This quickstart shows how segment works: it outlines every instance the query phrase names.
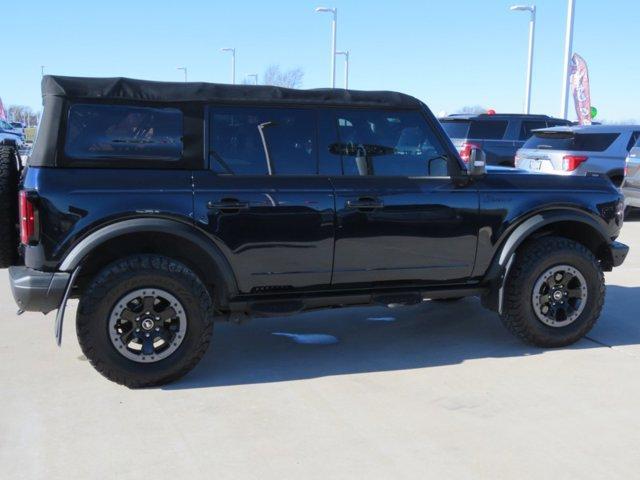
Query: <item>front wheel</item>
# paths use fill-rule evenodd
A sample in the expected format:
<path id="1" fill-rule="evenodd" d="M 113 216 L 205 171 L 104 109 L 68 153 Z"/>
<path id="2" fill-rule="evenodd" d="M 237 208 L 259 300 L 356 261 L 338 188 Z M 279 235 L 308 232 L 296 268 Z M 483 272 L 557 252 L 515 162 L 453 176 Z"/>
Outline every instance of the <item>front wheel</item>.
<path id="1" fill-rule="evenodd" d="M 139 255 L 123 259 L 104 268 L 90 283 L 81 297 L 77 315 L 77 333 L 83 353 L 100 373 L 112 381 L 134 388 L 162 385 L 178 379 L 192 369 L 206 352 L 212 333 L 213 306 L 210 295 L 196 274 L 183 264 L 165 257 L 153 255 Z"/>
<path id="2" fill-rule="evenodd" d="M 528 243 L 516 252 L 516 259 L 505 284 L 505 295 L 501 320 L 510 331 L 527 343 L 542 347 L 560 347 L 574 343 L 588 333 L 599 318 L 605 299 L 604 275 L 596 258 L 585 246 L 569 239 L 561 237 L 544 237 Z"/>

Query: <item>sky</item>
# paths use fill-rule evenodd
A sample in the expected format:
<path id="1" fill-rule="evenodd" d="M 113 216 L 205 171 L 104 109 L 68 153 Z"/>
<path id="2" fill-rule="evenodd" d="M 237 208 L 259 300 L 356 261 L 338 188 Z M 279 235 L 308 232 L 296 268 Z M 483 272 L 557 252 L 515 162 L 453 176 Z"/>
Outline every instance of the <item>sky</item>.
<path id="1" fill-rule="evenodd" d="M 0 63 L 0 95 L 5 105 L 24 104 L 40 110 L 40 65 L 45 65 L 45 73 L 78 76 L 119 76 L 180 82 L 184 74 L 177 67 L 187 66 L 189 81 L 230 82 L 230 55 L 220 52 L 221 47 L 236 47 L 238 83 L 250 73 L 262 74 L 269 65 L 276 64 L 284 69 L 300 67 L 304 70 L 303 88 L 329 87 L 331 15 L 314 13 L 316 5 L 338 8 L 337 50 L 350 50 L 350 88 L 368 90 L 397 90 L 419 97 L 436 113 L 453 113 L 465 106 L 480 105 L 501 112 L 519 112 L 523 109 L 528 39 L 528 12 L 509 12 L 510 0 L 316 0 L 222 1 L 170 0 L 111 0 L 107 1 L 33 0 L 26 2 L 10 2 L 2 9 L 16 18 L 3 15 L 4 49 L 10 49 L 10 61 Z M 637 33 L 640 23 L 640 0 L 576 0 L 573 50 L 587 60 L 591 83 L 592 104 L 598 108 L 598 119 L 617 122 L 640 121 L 640 62 Z M 560 114 L 563 55 L 567 0 L 535 0 L 537 14 L 531 107 L 532 113 Z M 343 86 L 343 59 L 338 57 L 337 86 Z M 576 118 L 570 101 L 570 118 Z"/>

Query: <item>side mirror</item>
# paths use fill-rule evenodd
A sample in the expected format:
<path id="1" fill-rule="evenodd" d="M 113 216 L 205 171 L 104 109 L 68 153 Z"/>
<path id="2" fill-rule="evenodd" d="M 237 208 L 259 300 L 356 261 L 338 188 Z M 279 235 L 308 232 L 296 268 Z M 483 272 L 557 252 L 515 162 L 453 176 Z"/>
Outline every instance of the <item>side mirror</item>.
<path id="1" fill-rule="evenodd" d="M 477 177 L 482 176 L 486 174 L 486 156 L 484 152 L 478 148 L 473 148 L 470 153 L 468 165 L 468 172 L 469 176 L 473 177 Z"/>

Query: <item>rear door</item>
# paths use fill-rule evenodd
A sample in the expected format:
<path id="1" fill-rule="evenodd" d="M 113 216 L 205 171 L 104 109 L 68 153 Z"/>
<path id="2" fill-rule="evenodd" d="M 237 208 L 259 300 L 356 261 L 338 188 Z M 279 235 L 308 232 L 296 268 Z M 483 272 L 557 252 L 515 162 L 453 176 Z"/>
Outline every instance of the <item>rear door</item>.
<path id="1" fill-rule="evenodd" d="M 323 170 L 331 174 L 336 196 L 336 230 L 333 285 L 360 284 L 370 285 L 397 282 L 435 284 L 465 280 L 471 274 L 475 256 L 477 233 L 478 196 L 474 186 L 456 187 L 449 176 L 446 150 L 421 112 L 368 109 L 327 109 L 321 113 L 320 132 L 321 163 Z"/>
<path id="2" fill-rule="evenodd" d="M 209 170 L 194 172 L 196 224 L 206 231 L 227 257 L 233 269 L 242 293 L 255 293 L 330 285 L 333 257 L 334 215 L 333 191 L 328 176 L 318 176 L 316 132 L 317 113 L 314 109 L 263 107 L 224 107 L 210 106 L 208 114 L 208 136 Z"/>

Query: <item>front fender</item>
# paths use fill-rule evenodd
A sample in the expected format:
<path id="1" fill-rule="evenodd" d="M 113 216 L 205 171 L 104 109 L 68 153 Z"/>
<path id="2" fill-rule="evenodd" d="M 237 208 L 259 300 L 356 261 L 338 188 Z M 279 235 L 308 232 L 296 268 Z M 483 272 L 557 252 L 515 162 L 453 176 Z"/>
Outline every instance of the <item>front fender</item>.
<path id="1" fill-rule="evenodd" d="M 580 211 L 566 210 L 543 211 L 523 220 L 510 230 L 495 253 L 489 267 L 486 272 L 482 282 L 488 286 L 489 292 L 483 299 L 483 304 L 488 308 L 501 312 L 504 281 L 508 275 L 510 267 L 514 260 L 517 249 L 529 238 L 549 225 L 565 222 L 577 222 L 588 226 L 593 234 L 597 236 L 595 242 L 601 244 L 610 244 L 605 226 L 589 215 Z"/>

